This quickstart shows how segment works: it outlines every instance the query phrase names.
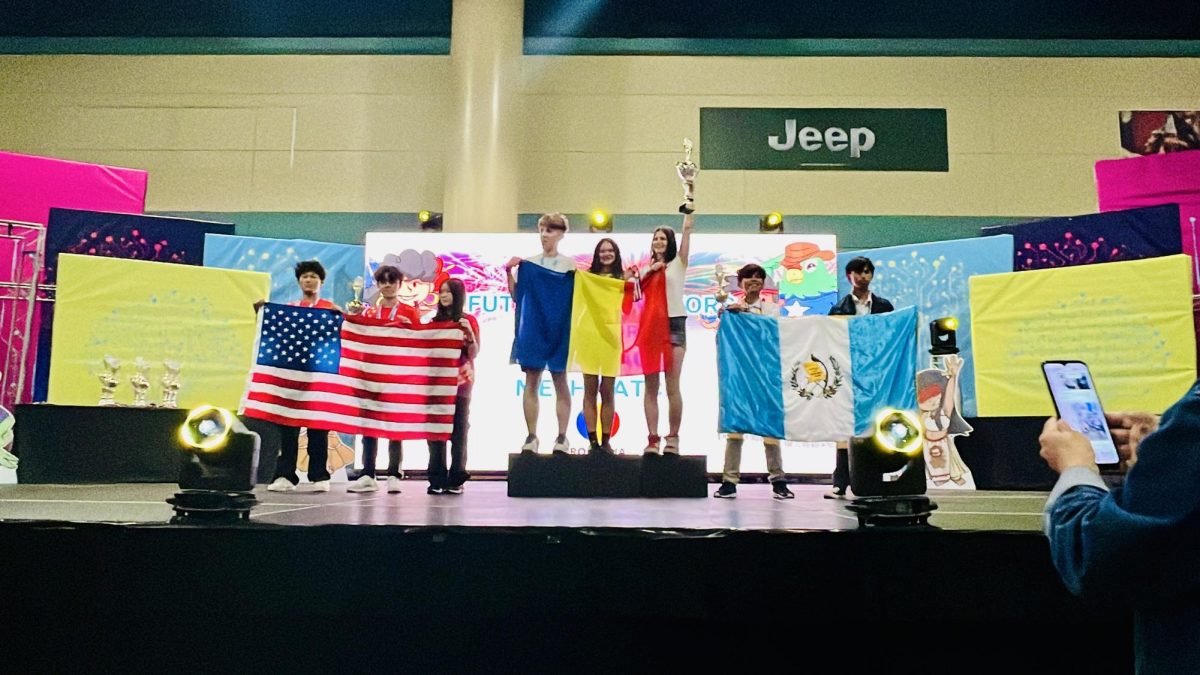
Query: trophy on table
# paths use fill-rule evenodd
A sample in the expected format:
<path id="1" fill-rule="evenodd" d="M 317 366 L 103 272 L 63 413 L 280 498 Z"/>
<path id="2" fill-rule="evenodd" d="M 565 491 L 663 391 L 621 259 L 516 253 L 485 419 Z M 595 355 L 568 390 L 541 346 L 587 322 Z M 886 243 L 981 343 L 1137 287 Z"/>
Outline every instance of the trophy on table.
<path id="1" fill-rule="evenodd" d="M 361 299 L 361 295 L 364 288 L 364 277 L 358 276 L 352 281 L 352 288 L 354 292 L 354 297 L 351 301 L 347 303 L 347 309 L 349 314 L 358 314 L 362 312 L 365 306 L 364 302 Z"/>
<path id="2" fill-rule="evenodd" d="M 132 404 L 135 407 L 148 407 L 149 404 L 146 397 L 151 384 L 147 374 L 150 365 L 141 357 L 137 357 L 134 362 L 135 374 L 130 377 L 130 381 L 134 391 L 134 398 Z"/>
<path id="3" fill-rule="evenodd" d="M 684 202 L 679 205 L 679 213 L 690 214 L 694 212 L 694 181 L 699 169 L 691 160 L 691 154 L 694 146 L 692 140 L 685 137 L 683 141 L 684 153 L 684 161 L 676 163 L 677 173 L 684 186 Z"/>
<path id="4" fill-rule="evenodd" d="M 105 371 L 97 375 L 102 385 L 102 389 L 101 396 L 98 403 L 99 406 L 111 406 L 116 405 L 114 394 L 116 388 L 119 383 L 119 379 L 117 373 L 121 366 L 121 361 L 115 357 L 106 354 L 102 361 Z"/>
<path id="5" fill-rule="evenodd" d="M 181 363 L 170 359 L 165 359 L 163 363 L 165 370 L 164 374 L 161 379 L 162 387 L 161 407 L 177 408 L 178 392 L 181 387 L 180 378 Z"/>

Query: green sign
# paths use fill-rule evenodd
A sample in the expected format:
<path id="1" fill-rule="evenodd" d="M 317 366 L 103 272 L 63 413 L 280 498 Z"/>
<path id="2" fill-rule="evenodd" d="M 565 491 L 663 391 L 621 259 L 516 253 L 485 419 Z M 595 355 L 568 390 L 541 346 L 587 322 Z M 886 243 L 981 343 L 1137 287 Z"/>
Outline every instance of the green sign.
<path id="1" fill-rule="evenodd" d="M 946 109 L 766 108 L 700 108 L 700 168 L 710 170 L 834 170 L 947 172 L 948 168 Z"/>

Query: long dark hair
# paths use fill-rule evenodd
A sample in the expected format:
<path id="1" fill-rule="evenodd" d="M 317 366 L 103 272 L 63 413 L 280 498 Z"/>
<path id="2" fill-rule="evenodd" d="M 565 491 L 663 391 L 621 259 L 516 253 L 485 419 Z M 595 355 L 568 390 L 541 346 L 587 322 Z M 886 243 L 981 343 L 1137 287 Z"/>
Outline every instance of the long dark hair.
<path id="1" fill-rule="evenodd" d="M 663 226 L 655 229 L 652 238 L 659 232 L 663 232 L 667 240 L 667 244 L 662 260 L 663 264 L 672 262 L 677 255 L 677 247 L 675 233 L 671 227 Z M 655 256 L 652 252 L 652 260 L 656 260 Z"/>
<path id="2" fill-rule="evenodd" d="M 613 239 L 605 237 L 601 239 L 597 244 L 594 250 L 593 257 L 589 271 L 594 274 L 602 274 L 603 265 L 599 259 L 600 247 L 607 242 L 612 246 L 615 256 L 614 260 L 611 266 L 611 271 L 607 274 L 614 278 L 623 278 L 623 266 L 621 254 L 619 247 Z"/>
<path id="3" fill-rule="evenodd" d="M 448 288 L 452 295 L 452 302 L 449 307 L 442 305 L 439 298 L 438 307 L 433 321 L 457 321 L 462 318 L 465 301 L 465 287 L 462 281 L 458 279 L 451 278 L 443 281 L 442 288 Z"/>

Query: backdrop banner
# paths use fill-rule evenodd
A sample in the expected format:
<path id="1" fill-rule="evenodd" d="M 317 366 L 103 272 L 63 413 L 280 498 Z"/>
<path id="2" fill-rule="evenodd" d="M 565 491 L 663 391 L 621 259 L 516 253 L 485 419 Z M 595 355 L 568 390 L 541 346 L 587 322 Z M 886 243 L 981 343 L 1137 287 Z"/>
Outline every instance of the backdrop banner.
<path id="1" fill-rule="evenodd" d="M 43 278 L 46 284 L 56 284 L 59 255 L 63 253 L 197 265 L 202 264 L 206 232 L 232 233 L 234 228 L 232 224 L 168 217 L 56 208 L 50 208 Z M 35 401 L 44 401 L 47 395 L 54 314 L 54 304 L 43 302 L 42 319 L 38 335 L 38 354 L 33 396 Z"/>
<path id="2" fill-rule="evenodd" d="M 1017 224 L 982 227 L 983 235 L 1011 234 L 1013 238 L 1013 271 L 1054 268 L 1090 264 L 1125 261 L 1178 254 L 1182 252 L 1178 204 L 1168 204 L 1148 207 L 1069 217 L 1044 219 Z"/>
<path id="3" fill-rule="evenodd" d="M 979 417 L 1053 415 L 1054 409 L 1040 368 L 1043 360 L 1081 360 L 1089 364 L 1103 405 L 1109 410 L 1144 410 L 1162 412 L 1191 386 L 1196 377 L 1195 335 L 1192 322 L 1191 261 L 1188 256 L 1179 255 L 1135 261 L 981 276 L 970 279 L 971 309 Z"/>
<path id="4" fill-rule="evenodd" d="M 839 269 L 844 270 L 845 264 L 855 256 L 866 256 L 874 262 L 876 270 L 871 287 L 877 295 L 889 299 L 896 308 L 910 304 L 918 309 L 918 357 L 922 368 L 930 366 L 930 322 L 941 317 L 956 317 L 959 321 L 956 338 L 964 364 L 960 375 L 961 409 L 965 416 L 975 416 L 977 408 L 968 284 L 968 278 L 974 275 L 1011 272 L 1013 238 L 1009 234 L 987 237 L 916 244 L 840 253 L 838 257 Z M 851 291 L 847 277 L 843 273 L 839 278 L 839 293 L 846 294 Z"/>
<path id="5" fill-rule="evenodd" d="M 133 402 L 134 359 L 141 357 L 149 364 L 150 402 L 160 401 L 165 359 L 176 361 L 182 366 L 178 405 L 185 408 L 207 403 L 236 410 L 252 363 L 256 321 L 253 303 L 268 294 L 269 278 L 266 274 L 132 260 L 62 254 L 59 261 L 59 295 L 50 374 L 49 403 L 66 405 L 97 405 L 106 355 L 121 360 L 115 401 L 126 404 Z"/>
<path id="6" fill-rule="evenodd" d="M 363 275 L 364 246 L 322 242 L 299 239 L 279 239 L 218 234 L 207 234 L 205 240 L 203 264 L 207 267 L 263 272 L 271 275 L 270 301 L 284 303 L 299 299 L 300 294 L 293 268 L 299 261 L 314 259 L 321 263 L 327 274 L 321 294 L 344 308 L 353 297 L 352 284 L 355 277 Z"/>
<path id="7" fill-rule="evenodd" d="M 526 377 L 510 360 L 515 316 L 503 265 L 511 256 L 529 257 L 541 252 L 537 234 L 367 233 L 365 278 L 381 263 L 395 264 L 407 278 L 400 288 L 400 301 L 415 305 L 427 317 L 435 311 L 435 287 L 448 276 L 463 280 L 467 291 L 465 309 L 479 319 L 482 348 L 474 366 L 476 374 L 471 411 L 472 433 L 486 433 L 487 442 L 473 442 L 469 468 L 484 470 L 506 470 L 508 453 L 517 451 L 527 433 L 520 410 Z M 761 263 L 770 278 L 766 295 L 780 304 L 784 316 L 825 315 L 836 299 L 836 239 L 831 235 L 696 234 L 692 236 L 682 303 L 687 314 L 687 351 L 683 369 L 684 414 L 680 446 L 684 453 L 707 454 L 711 471 L 721 470 L 724 444 L 716 429 L 718 395 L 716 378 L 717 264 L 729 278 L 745 263 Z M 643 405 L 645 376 L 637 375 L 616 378 L 612 446 L 622 452 L 641 453 L 647 436 Z M 788 444 L 786 467 L 791 472 L 827 473 L 832 469 L 833 451 L 822 444 Z M 602 234 L 570 233 L 561 241 L 560 252 L 574 259 L 577 269 L 586 269 Z M 619 247 L 624 267 L 649 262 L 650 233 L 610 235 Z M 567 374 L 573 401 L 568 437 L 572 448 L 587 448 L 581 408 L 583 385 L 580 373 Z M 553 386 L 547 373 L 537 391 L 541 405 L 538 431 L 544 448 L 555 438 Z M 748 450 L 743 468 L 750 473 L 765 471 L 764 454 Z M 659 433 L 665 435 L 668 409 L 664 385 L 661 389 Z M 377 288 L 368 280 L 367 302 L 375 299 Z M 740 293 L 731 277 L 726 283 L 735 299 Z M 414 469 L 426 460 L 411 452 Z"/>

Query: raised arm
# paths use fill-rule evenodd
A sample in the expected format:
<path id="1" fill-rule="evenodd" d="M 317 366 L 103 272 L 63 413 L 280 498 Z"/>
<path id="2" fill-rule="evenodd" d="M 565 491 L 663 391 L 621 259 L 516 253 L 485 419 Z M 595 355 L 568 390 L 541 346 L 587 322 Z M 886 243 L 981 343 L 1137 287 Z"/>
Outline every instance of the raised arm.
<path id="1" fill-rule="evenodd" d="M 683 216 L 682 233 L 677 254 L 686 267 L 688 263 L 688 258 L 690 238 L 694 222 L 694 214 L 688 213 Z"/>

